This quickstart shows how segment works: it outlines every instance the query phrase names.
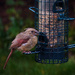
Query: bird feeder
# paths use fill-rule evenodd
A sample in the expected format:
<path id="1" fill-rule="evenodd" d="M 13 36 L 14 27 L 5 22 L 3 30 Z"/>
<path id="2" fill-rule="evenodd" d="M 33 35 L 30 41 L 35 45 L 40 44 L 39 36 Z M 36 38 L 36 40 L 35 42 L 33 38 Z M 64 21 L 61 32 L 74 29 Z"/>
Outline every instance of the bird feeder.
<path id="1" fill-rule="evenodd" d="M 68 61 L 68 49 L 74 47 L 75 47 L 75 44 L 71 45 L 68 45 L 68 21 L 71 20 L 75 20 L 75 18 L 69 18 L 68 15 L 68 0 L 35 0 L 35 7 L 30 7 L 29 9 L 35 13 L 35 27 L 39 32 L 43 32 L 39 35 L 38 40 L 38 44 L 36 46 L 35 52 L 31 52 L 33 53 L 31 54 L 36 53 L 35 56 L 36 63 L 37 62 L 47 64 L 55 64 L 64 63 Z M 43 35 L 44 32 L 47 35 Z M 36 10 L 33 10 L 34 9 Z"/>

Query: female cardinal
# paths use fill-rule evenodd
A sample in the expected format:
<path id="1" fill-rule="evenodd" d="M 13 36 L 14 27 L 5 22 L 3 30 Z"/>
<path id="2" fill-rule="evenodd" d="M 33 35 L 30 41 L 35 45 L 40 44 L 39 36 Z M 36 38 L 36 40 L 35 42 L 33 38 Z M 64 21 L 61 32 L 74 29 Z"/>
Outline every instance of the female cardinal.
<path id="1" fill-rule="evenodd" d="M 3 69 L 5 69 L 7 63 L 10 57 L 14 50 L 15 51 L 16 49 L 23 52 L 30 53 L 29 49 L 30 51 L 37 43 L 37 39 L 38 41 L 37 36 L 39 33 L 36 29 L 32 28 L 27 28 L 26 31 L 19 33 L 14 40 L 13 40 L 11 45 L 9 49 L 11 49 L 11 51 L 8 56 L 4 66 Z"/>

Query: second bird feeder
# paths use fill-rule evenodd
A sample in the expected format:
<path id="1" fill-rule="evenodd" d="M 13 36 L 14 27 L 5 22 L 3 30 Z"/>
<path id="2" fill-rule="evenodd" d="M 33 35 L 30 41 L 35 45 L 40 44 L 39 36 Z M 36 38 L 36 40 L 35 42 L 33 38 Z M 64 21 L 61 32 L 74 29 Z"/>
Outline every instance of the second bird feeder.
<path id="1" fill-rule="evenodd" d="M 30 7 L 30 10 L 34 12 L 35 12 L 35 24 L 35 28 L 40 32 L 46 33 L 46 38 L 42 33 L 41 35 L 45 38 L 41 38 L 41 40 L 39 36 L 39 40 L 39 41 L 37 45 L 35 50 L 37 54 L 35 54 L 35 60 L 40 63 L 51 64 L 53 64 L 64 63 L 68 61 L 68 20 L 74 20 L 74 18 L 69 18 L 68 15 L 68 0 L 35 0 L 35 7 Z M 35 8 L 35 11 L 33 9 L 31 8 Z M 45 41 L 40 41 L 43 40 Z"/>

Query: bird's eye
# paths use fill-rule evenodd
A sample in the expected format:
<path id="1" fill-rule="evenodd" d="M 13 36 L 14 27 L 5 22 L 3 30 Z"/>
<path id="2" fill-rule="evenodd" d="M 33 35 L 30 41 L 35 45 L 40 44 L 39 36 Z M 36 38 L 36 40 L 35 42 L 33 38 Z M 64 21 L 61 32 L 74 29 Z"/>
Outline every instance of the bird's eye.
<path id="1" fill-rule="evenodd" d="M 35 33 L 37 33 L 36 31 Z"/>

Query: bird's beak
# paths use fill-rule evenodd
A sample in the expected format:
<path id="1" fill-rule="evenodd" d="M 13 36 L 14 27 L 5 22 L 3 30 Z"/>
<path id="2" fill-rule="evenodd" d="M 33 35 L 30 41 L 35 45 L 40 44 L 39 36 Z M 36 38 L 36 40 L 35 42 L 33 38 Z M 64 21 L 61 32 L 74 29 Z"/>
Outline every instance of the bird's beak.
<path id="1" fill-rule="evenodd" d="M 39 31 L 36 30 L 36 35 L 39 35 Z"/>

